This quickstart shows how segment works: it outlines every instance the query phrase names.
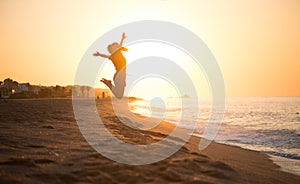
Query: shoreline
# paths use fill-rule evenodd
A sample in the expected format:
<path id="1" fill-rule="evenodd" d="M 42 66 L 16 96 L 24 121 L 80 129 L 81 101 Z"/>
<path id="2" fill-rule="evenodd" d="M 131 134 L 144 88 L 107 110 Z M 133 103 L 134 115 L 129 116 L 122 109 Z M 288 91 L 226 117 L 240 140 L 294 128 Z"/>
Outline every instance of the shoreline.
<path id="1" fill-rule="evenodd" d="M 279 164 L 281 163 L 276 162 L 276 156 L 267 154 L 260 151 L 244 148 L 237 146 L 224 143 L 220 143 L 213 140 L 211 143 L 212 148 L 211 149 L 210 145 L 205 149 L 202 151 L 198 149 L 198 147 L 199 143 L 202 138 L 192 135 L 185 145 L 189 150 L 195 152 L 204 153 L 211 157 L 213 154 L 213 158 L 217 160 L 217 161 L 221 161 L 224 162 L 229 165 L 235 167 L 231 162 L 221 156 L 212 153 L 216 150 L 216 147 L 225 147 L 229 148 L 233 150 L 242 150 L 242 152 L 249 152 L 253 155 L 259 156 L 260 161 L 256 163 L 259 164 L 262 158 L 264 160 L 262 161 L 268 165 L 270 170 L 282 172 L 293 175 L 300 176 L 299 175 L 290 170 L 285 169 Z M 168 126 L 176 126 L 171 122 L 163 121 L 164 124 Z M 152 131 L 159 132 L 164 134 L 169 132 L 162 131 L 158 129 L 153 130 L 149 130 Z M 283 158 L 285 157 L 281 157 L 279 158 Z M 185 128 L 180 128 L 183 129 Z"/>
<path id="2" fill-rule="evenodd" d="M 275 164 L 280 167 L 279 170 L 300 176 L 300 160 L 282 156 L 276 155 L 259 150 L 252 149 L 245 147 L 224 142 L 218 141 L 213 140 L 213 142 L 220 144 L 236 147 L 247 150 L 252 151 L 256 151 L 265 154 L 269 156 L 271 161 Z M 197 138 L 201 139 L 201 132 L 194 132 L 191 136 L 197 137 Z M 166 122 L 176 126 L 176 122 L 168 121 L 164 121 Z M 290 164 L 293 162 L 297 162 L 298 163 L 298 167 Z M 145 100 L 143 99 L 136 99 L 132 101 L 129 102 L 132 102 L 140 100 Z M 136 113 L 134 113 L 141 117 L 145 117 L 143 115 Z M 191 130 L 186 128 L 181 127 L 183 129 L 184 129 Z"/>
<path id="3" fill-rule="evenodd" d="M 293 159 L 279 156 L 271 155 L 272 154 L 267 154 L 270 158 L 270 160 L 272 160 L 274 164 L 278 165 L 281 168 L 277 169 L 284 172 L 286 172 L 297 175 L 298 176 L 300 176 L 300 170 L 299 172 L 300 164 L 300 160 Z M 291 165 L 291 160 L 293 160 L 295 164 L 296 161 L 298 163 L 295 165 Z M 290 165 L 288 166 L 292 168 L 292 169 L 286 167 L 282 167 L 287 165 Z M 297 169 L 299 171 L 294 171 Z M 264 154 L 266 154 L 265 152 Z"/>
<path id="4" fill-rule="evenodd" d="M 278 170 L 299 176 L 300 176 L 300 171 L 296 171 L 291 169 L 286 168 L 286 163 L 289 161 L 294 161 L 298 163 L 299 165 L 297 168 L 298 169 L 300 168 L 300 164 L 300 160 L 284 157 L 270 154 L 262 151 L 256 150 L 251 149 L 242 147 L 241 146 L 233 145 L 229 143 L 220 142 L 213 140 L 214 143 L 226 145 L 231 147 L 235 147 L 246 150 L 258 152 L 264 154 L 268 156 L 270 160 L 271 161 L 279 167 Z M 191 136 L 201 139 L 202 132 L 194 132 Z M 167 121 L 163 121 L 168 124 L 170 124 L 173 126 L 175 123 Z M 136 114 L 137 116 L 144 117 L 143 115 L 137 114 Z M 182 128 L 183 129 L 189 130 L 190 129 Z M 196 135 L 198 134 L 199 136 Z M 293 167 L 295 168 L 297 167 Z"/>
<path id="5" fill-rule="evenodd" d="M 300 160 L 286 157 L 276 155 L 270 154 L 272 153 L 267 153 L 263 151 L 257 150 L 252 149 L 243 147 L 237 145 L 229 144 L 231 143 L 219 142 L 214 140 L 212 141 L 219 144 L 223 144 L 228 146 L 235 147 L 251 151 L 254 151 L 267 155 L 272 162 L 278 166 L 279 166 L 278 170 L 279 170 L 300 176 Z M 291 162 L 297 163 L 298 165 L 298 167 L 294 165 L 291 165 Z M 197 137 L 201 139 L 202 138 L 196 135 L 192 135 L 192 136 Z M 288 168 L 291 167 L 292 167 L 292 169 Z"/>
<path id="6" fill-rule="evenodd" d="M 188 183 L 192 182 L 215 183 L 296 183 L 300 180 L 299 176 L 277 170 L 279 167 L 271 161 L 267 155 L 259 152 L 213 142 L 203 151 L 198 149 L 200 138 L 192 136 L 180 150 L 170 157 L 159 162 L 147 165 L 135 166 L 118 163 L 104 157 L 91 148 L 82 135 L 74 118 L 72 103 L 71 99 L 52 99 L 50 100 L 18 100 L 7 103 L 0 103 L 1 129 L 0 146 L 0 182 L 29 183 L 35 182 L 48 183 L 74 183 L 81 182 L 98 183 L 102 182 L 111 183 L 129 182 L 134 183 L 164 183 L 171 182 Z M 131 129 L 122 124 L 112 110 L 110 99 L 102 100 L 96 101 L 98 111 L 103 117 L 103 121 L 112 134 L 121 140 L 133 144 L 148 144 L 162 139 L 172 131 L 175 125 L 168 122 L 163 122 L 149 130 Z M 135 123 L 143 124 L 152 123 L 151 119 L 141 119 Z M 124 156 L 131 153 L 123 152 Z"/>
<path id="7" fill-rule="evenodd" d="M 295 171 L 290 170 L 283 167 L 282 163 L 281 162 L 276 160 L 276 157 L 282 158 L 284 159 L 295 160 L 300 162 L 300 160 L 286 158 L 284 157 L 276 156 L 262 152 L 263 151 L 254 150 L 246 148 L 240 147 L 240 146 L 223 143 L 212 140 L 211 144 L 228 146 L 234 148 L 241 149 L 245 151 L 248 151 L 256 153 L 263 154 L 264 156 L 267 160 L 266 162 L 270 162 L 273 170 L 279 171 L 298 176 L 300 176 L 299 173 L 295 173 Z M 155 128 L 148 130 L 151 131 L 158 132 L 167 135 L 176 127 L 176 123 L 172 122 L 164 121 L 160 122 L 162 123 L 164 127 L 173 127 L 168 129 L 157 126 Z M 190 139 L 193 137 L 192 142 L 199 142 L 202 138 L 198 136 L 195 136 L 195 134 L 201 135 L 203 133 L 199 132 L 195 132 L 195 130 L 192 134 Z M 193 146 L 187 146 L 192 149 L 189 150 L 202 153 L 204 152 L 205 154 L 205 150 L 201 151 L 197 149 L 199 148 L 193 143 L 192 143 Z M 136 113 L 134 113 L 136 116 L 144 118 L 149 118 L 151 117 L 146 117 L 140 114 Z M 132 102 L 136 100 L 145 100 L 143 99 L 134 99 L 129 102 Z M 181 129 L 191 131 L 191 130 L 184 128 L 178 127 Z M 187 141 L 187 144 L 190 145 L 189 141 Z M 194 140 L 194 138 L 198 139 L 199 140 Z"/>
<path id="8" fill-rule="evenodd" d="M 254 150 L 246 148 L 241 147 L 236 145 L 233 145 L 215 141 L 216 140 L 212 140 L 212 143 L 215 144 L 219 144 L 231 147 L 233 147 L 247 151 L 255 152 L 263 154 L 267 156 L 269 161 L 276 165 L 275 168 L 276 170 L 300 176 L 299 172 L 297 172 L 293 170 L 287 169 L 284 164 L 285 163 L 285 159 L 286 160 L 292 161 L 290 160 L 298 161 L 299 165 L 300 164 L 300 160 L 288 158 L 280 156 L 273 155 L 271 154 L 265 153 L 262 151 Z M 202 133 L 196 132 L 195 134 L 195 132 L 190 136 L 198 139 L 200 139 L 195 142 L 199 142 L 202 138 L 198 136 L 197 135 L 197 134 L 201 136 Z M 171 124 L 166 126 L 174 126 L 175 123 L 170 122 L 166 121 L 163 121 L 163 123 L 168 124 Z M 164 132 L 160 132 L 158 129 L 157 131 L 153 130 L 148 130 L 162 133 L 166 133 Z M 196 148 L 190 149 L 194 151 L 198 148 Z M 136 115 L 143 117 L 142 115 L 138 114 Z M 184 129 L 186 128 L 181 128 Z"/>

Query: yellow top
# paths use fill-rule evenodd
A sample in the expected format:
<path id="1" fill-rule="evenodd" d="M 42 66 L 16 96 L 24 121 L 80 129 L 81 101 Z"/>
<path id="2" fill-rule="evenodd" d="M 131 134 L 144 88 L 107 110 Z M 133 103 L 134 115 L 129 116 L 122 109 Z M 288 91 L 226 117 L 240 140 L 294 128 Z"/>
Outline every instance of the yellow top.
<path id="1" fill-rule="evenodd" d="M 121 51 L 126 51 L 129 49 L 122 47 L 121 47 L 112 54 L 111 55 L 109 58 L 113 63 L 115 67 L 116 70 L 119 71 L 124 68 L 126 68 L 126 60 L 124 56 L 123 56 Z"/>

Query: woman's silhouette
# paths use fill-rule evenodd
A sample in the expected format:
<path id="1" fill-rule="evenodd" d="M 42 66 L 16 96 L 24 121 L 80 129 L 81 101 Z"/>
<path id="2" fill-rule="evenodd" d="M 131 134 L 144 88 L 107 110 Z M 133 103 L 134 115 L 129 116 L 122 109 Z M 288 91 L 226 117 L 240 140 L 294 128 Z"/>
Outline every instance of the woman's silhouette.
<path id="1" fill-rule="evenodd" d="M 116 70 L 116 74 L 115 72 L 113 79 L 114 81 L 114 85 L 113 85 L 111 80 L 108 80 L 104 78 L 102 78 L 101 82 L 102 82 L 108 86 L 111 90 L 114 95 L 120 100 L 123 96 L 126 84 L 126 60 L 122 53 L 122 51 L 126 51 L 129 49 L 122 47 L 123 43 L 123 42 L 126 37 L 125 33 L 123 33 L 122 36 L 120 43 L 115 42 L 109 45 L 108 45 L 107 49 L 110 54 L 110 55 L 101 54 L 98 51 L 92 55 L 95 56 L 99 56 L 110 59 L 114 65 Z"/>

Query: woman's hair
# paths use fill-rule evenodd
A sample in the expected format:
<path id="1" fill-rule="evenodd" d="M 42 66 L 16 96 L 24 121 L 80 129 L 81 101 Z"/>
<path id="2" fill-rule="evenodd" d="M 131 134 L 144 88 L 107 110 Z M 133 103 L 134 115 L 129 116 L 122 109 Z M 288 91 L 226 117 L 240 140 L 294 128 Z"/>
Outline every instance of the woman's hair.
<path id="1" fill-rule="evenodd" d="M 108 52 L 112 54 L 113 53 L 122 46 L 118 45 L 120 44 L 116 42 L 113 42 L 113 43 L 107 46 L 107 48 Z"/>
<path id="2" fill-rule="evenodd" d="M 113 42 L 113 43 L 107 46 L 107 49 L 110 54 L 112 54 L 117 50 L 121 48 L 121 45 L 117 42 Z M 124 47 L 122 47 L 122 50 L 127 51 L 128 49 Z"/>

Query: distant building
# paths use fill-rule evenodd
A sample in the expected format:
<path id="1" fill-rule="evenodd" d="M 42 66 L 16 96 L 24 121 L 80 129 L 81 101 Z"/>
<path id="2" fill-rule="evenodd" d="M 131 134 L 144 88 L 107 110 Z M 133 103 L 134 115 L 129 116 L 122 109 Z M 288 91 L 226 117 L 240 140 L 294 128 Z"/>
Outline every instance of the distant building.
<path id="1" fill-rule="evenodd" d="M 28 83 L 19 83 L 18 87 L 21 92 L 25 91 L 29 91 L 29 88 L 30 84 Z"/>
<path id="2" fill-rule="evenodd" d="M 39 94 L 41 90 L 41 86 L 29 86 L 28 89 L 29 91 L 36 95 L 38 95 Z"/>
<path id="3" fill-rule="evenodd" d="M 9 98 L 11 93 L 10 93 L 8 89 L 1 85 L 0 88 L 0 98 Z"/>
<path id="4" fill-rule="evenodd" d="M 11 80 L 13 79 L 8 78 L 4 80 L 3 85 L 1 85 L 2 88 L 6 88 L 7 89 L 2 89 L 2 91 L 9 91 L 7 92 L 3 92 L 9 96 L 12 94 L 22 92 L 19 87 L 19 83 L 16 81 Z"/>
<path id="5" fill-rule="evenodd" d="M 78 85 L 72 86 L 73 85 L 65 86 L 58 86 L 60 85 L 52 86 L 30 85 L 30 83 L 19 83 L 9 78 L 8 78 L 3 81 L 4 82 L 0 81 L 0 98 L 53 98 L 60 97 L 58 98 L 67 97 L 72 97 L 72 95 L 77 97 L 88 98 L 98 98 L 103 97 L 101 98 L 111 97 L 111 95 L 110 90 L 106 89 L 97 88 L 93 88 L 89 86 L 82 86 Z"/>
<path id="6" fill-rule="evenodd" d="M 88 86 L 84 86 L 77 85 L 73 86 L 72 92 L 73 96 L 80 97 L 90 98 L 94 98 L 95 97 L 93 88 L 92 88 Z"/>
<path id="7" fill-rule="evenodd" d="M 34 93 L 30 91 L 30 87 L 32 86 L 28 83 L 19 83 L 16 81 L 11 80 L 13 79 L 8 78 L 4 80 L 3 85 L 1 85 L 1 98 L 10 98 L 8 97 L 17 98 L 28 98 L 33 97 L 33 95 Z M 36 92 L 36 89 L 35 90 Z"/>
<path id="8" fill-rule="evenodd" d="M 111 97 L 111 93 L 110 90 L 106 89 L 98 88 L 96 88 L 94 92 L 94 94 L 96 98 L 100 98 L 101 97 L 102 98 Z"/>
<path id="9" fill-rule="evenodd" d="M 91 98 L 99 98 L 104 96 L 105 97 L 111 97 L 110 89 L 109 91 L 108 89 L 96 88 L 94 90 L 94 88 L 87 86 L 74 85 L 72 89 L 72 95 L 76 97 Z"/>
<path id="10" fill-rule="evenodd" d="M 71 97 L 72 95 L 72 90 L 73 86 L 69 85 L 64 88 L 64 92 L 66 97 Z"/>

